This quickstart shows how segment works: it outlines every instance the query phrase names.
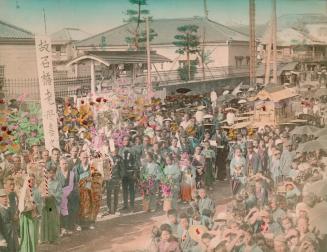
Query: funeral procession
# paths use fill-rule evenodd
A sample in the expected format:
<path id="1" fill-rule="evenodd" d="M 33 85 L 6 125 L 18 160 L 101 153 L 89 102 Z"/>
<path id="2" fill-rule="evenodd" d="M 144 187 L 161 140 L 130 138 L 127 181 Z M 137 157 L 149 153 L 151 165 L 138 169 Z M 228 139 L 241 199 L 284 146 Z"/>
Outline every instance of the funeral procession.
<path id="1" fill-rule="evenodd" d="M 327 0 L 55 0 L 0 0 L 0 252 L 327 252 Z"/>

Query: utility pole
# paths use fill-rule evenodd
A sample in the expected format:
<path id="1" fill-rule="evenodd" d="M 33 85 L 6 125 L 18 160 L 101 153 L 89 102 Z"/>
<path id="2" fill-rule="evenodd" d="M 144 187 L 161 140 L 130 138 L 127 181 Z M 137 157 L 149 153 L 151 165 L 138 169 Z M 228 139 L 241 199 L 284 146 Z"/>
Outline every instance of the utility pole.
<path id="1" fill-rule="evenodd" d="M 277 84 L 277 47 L 277 23 L 276 6 L 276 0 L 273 0 L 272 19 L 272 23 L 273 27 L 272 32 L 273 42 L 272 40 L 273 46 L 273 79 L 272 83 L 275 84 Z"/>
<path id="2" fill-rule="evenodd" d="M 277 84 L 277 27 L 276 6 L 276 0 L 272 0 L 272 12 L 269 30 L 269 37 L 268 42 L 266 48 L 266 60 L 265 79 L 265 83 L 266 85 L 270 83 Z M 271 81 L 270 80 L 270 74 L 271 62 L 273 65 L 273 77 Z M 273 54 L 272 56 L 271 54 L 272 48 L 273 50 Z"/>
<path id="3" fill-rule="evenodd" d="M 208 11 L 207 4 L 207 0 L 203 0 L 204 6 L 204 10 L 205 18 L 208 19 Z"/>
<path id="4" fill-rule="evenodd" d="M 43 7 L 43 14 L 44 22 L 44 26 L 45 34 L 47 34 L 47 28 L 46 17 L 45 10 Z"/>
<path id="5" fill-rule="evenodd" d="M 249 67 L 250 67 L 249 71 L 250 77 L 250 86 L 253 87 L 256 83 L 256 44 L 255 25 L 255 0 L 249 0 L 249 13 L 250 39 L 249 43 L 250 55 L 250 63 Z"/>
<path id="6" fill-rule="evenodd" d="M 151 79 L 151 66 L 150 49 L 150 37 L 149 32 L 150 34 L 149 25 L 149 19 L 147 15 L 146 20 L 146 39 L 147 57 L 147 95 L 149 100 L 151 100 L 153 93 Z"/>

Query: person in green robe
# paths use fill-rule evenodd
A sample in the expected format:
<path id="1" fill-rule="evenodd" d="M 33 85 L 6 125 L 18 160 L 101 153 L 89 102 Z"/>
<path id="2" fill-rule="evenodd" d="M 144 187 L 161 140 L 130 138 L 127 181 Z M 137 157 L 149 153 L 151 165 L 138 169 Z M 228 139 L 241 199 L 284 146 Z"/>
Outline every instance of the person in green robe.
<path id="1" fill-rule="evenodd" d="M 48 172 L 48 193 L 44 197 L 44 206 L 42 210 L 41 229 L 41 242 L 48 242 L 52 243 L 57 241 L 60 235 L 60 205 L 62 194 L 62 187 L 59 181 L 55 179 L 56 175 L 56 170 L 51 168 Z"/>
<path id="2" fill-rule="evenodd" d="M 199 196 L 200 198 L 198 202 L 198 209 L 201 216 L 203 214 L 203 210 L 206 209 L 210 211 L 212 215 L 214 214 L 215 210 L 215 205 L 214 201 L 207 196 L 206 191 L 204 188 L 200 188 L 198 191 Z"/>
<path id="3" fill-rule="evenodd" d="M 177 204 L 178 196 L 180 192 L 180 188 L 181 172 L 179 168 L 176 164 L 173 164 L 173 162 L 172 158 L 168 155 L 166 158 L 166 165 L 164 169 L 164 174 L 167 178 L 172 180 L 173 184 L 172 193 L 173 193 L 172 198 L 172 207 L 173 209 L 177 209 Z"/>
<path id="4" fill-rule="evenodd" d="M 20 252 L 36 252 L 37 248 L 39 228 L 39 214 L 42 210 L 43 202 L 41 195 L 39 191 L 35 185 L 35 174 L 30 174 L 26 179 L 20 195 L 19 202 L 19 209 L 21 213 L 20 218 L 20 239 L 21 237 L 20 246 Z M 31 190 L 31 197 L 28 196 L 30 193 Z"/>
<path id="5" fill-rule="evenodd" d="M 214 151 L 210 148 L 210 144 L 209 141 L 205 141 L 204 144 L 204 148 L 201 153 L 201 155 L 203 155 L 205 159 L 205 185 L 210 189 L 208 190 L 212 190 L 212 184 L 214 180 L 213 169 L 214 163 L 215 165 L 215 160 L 216 156 Z"/>

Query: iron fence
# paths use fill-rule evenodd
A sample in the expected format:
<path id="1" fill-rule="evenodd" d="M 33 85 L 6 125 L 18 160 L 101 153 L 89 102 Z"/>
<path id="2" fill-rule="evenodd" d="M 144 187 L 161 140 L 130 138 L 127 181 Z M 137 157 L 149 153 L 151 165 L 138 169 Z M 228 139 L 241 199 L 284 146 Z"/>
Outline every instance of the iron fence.
<path id="1" fill-rule="evenodd" d="M 3 84 L 2 91 L 7 99 L 16 99 L 21 96 L 27 101 L 39 101 L 40 94 L 39 93 L 39 83 L 37 78 L 25 79 L 7 79 L 3 79 Z M 67 77 L 63 78 L 54 78 L 55 92 L 56 96 L 61 98 L 69 96 L 77 95 L 82 96 L 87 94 L 90 90 L 91 76 L 84 76 L 86 77 L 70 78 Z"/>

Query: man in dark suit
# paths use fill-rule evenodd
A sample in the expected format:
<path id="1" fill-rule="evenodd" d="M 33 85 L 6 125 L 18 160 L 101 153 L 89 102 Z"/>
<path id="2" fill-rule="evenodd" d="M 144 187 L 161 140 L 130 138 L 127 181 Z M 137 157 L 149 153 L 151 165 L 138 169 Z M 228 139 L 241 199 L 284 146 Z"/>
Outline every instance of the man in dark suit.
<path id="1" fill-rule="evenodd" d="M 129 142 L 129 138 L 130 137 L 126 136 L 123 139 L 123 146 L 119 151 L 119 155 L 122 157 L 123 161 L 122 181 L 123 197 L 124 205 L 123 210 L 127 210 L 128 208 L 128 193 L 130 196 L 130 208 L 133 213 L 134 209 L 135 193 L 136 171 L 136 165 L 134 152 Z"/>

